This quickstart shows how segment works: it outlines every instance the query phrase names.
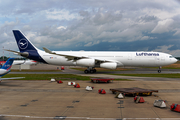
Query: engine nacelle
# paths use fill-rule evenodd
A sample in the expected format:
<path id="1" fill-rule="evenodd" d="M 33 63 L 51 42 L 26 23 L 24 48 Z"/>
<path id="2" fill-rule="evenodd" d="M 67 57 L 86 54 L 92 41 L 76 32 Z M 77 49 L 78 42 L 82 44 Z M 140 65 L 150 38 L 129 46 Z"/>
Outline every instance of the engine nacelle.
<path id="1" fill-rule="evenodd" d="M 76 61 L 76 65 L 79 66 L 83 66 L 94 67 L 95 65 L 95 60 L 93 59 L 80 59 Z"/>
<path id="2" fill-rule="evenodd" d="M 117 67 L 117 63 L 109 62 L 104 62 L 106 63 L 101 63 L 100 66 L 101 68 L 112 69 L 116 69 Z"/>

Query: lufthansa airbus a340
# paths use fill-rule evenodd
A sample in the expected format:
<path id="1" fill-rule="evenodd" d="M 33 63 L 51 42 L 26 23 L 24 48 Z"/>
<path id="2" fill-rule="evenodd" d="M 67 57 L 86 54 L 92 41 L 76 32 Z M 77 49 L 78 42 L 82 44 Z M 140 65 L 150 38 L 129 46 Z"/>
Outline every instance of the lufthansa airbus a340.
<path id="1" fill-rule="evenodd" d="M 47 64 L 65 66 L 83 66 L 88 68 L 83 72 L 86 73 L 95 73 L 96 71 L 95 67 L 105 68 L 110 69 L 116 69 L 117 67 L 132 66 L 140 66 L 155 67 L 159 67 L 158 73 L 162 71 L 160 69 L 162 65 L 163 66 L 169 65 L 174 63 L 178 60 L 171 55 L 166 53 L 158 52 L 137 52 L 139 51 L 131 52 L 128 51 L 126 52 L 103 51 L 51 51 L 43 46 L 44 51 L 41 50 L 35 47 L 26 37 L 21 31 L 17 30 L 13 30 L 13 33 L 20 51 L 19 52 L 11 50 L 6 50 L 12 52 L 13 52 L 26 58 L 45 63 Z"/>

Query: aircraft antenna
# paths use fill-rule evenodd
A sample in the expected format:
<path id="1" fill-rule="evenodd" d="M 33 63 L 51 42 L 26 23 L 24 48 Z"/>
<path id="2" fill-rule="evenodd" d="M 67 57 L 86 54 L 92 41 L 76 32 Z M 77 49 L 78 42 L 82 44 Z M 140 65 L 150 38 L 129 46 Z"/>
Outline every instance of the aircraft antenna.
<path id="1" fill-rule="evenodd" d="M 3 47 L 3 62 L 4 60 L 4 45 Z"/>

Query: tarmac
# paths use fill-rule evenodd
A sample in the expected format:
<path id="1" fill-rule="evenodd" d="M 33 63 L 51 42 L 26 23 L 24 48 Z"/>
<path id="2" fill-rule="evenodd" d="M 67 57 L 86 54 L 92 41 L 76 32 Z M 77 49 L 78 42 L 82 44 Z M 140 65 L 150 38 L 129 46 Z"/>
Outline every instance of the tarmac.
<path id="1" fill-rule="evenodd" d="M 74 88 L 74 86 L 68 86 L 68 81 L 63 81 L 62 85 L 56 82 L 45 81 L 30 81 L 12 80 L 2 81 L 0 84 L 0 120 L 38 120 L 42 119 L 45 120 L 54 119 L 77 120 L 138 120 L 180 120 L 180 113 L 171 111 L 169 106 L 173 103 L 180 104 L 180 79 L 164 78 L 133 77 L 124 76 L 120 76 L 100 74 L 88 74 L 88 76 L 96 77 L 100 76 L 116 78 L 130 79 L 134 81 L 114 81 L 110 83 L 91 83 L 90 80 L 86 81 L 73 81 L 80 84 L 81 88 Z M 133 87 L 137 87 L 147 89 L 154 89 L 160 91 L 157 93 L 153 93 L 152 96 L 143 96 L 145 103 L 134 103 L 134 97 L 129 96 L 122 99 L 115 98 L 115 95 L 108 89 L 115 88 L 130 88 Z M 167 101 L 166 102 L 167 108 L 164 109 L 153 106 L 154 101 L 160 99 Z M 91 91 L 85 91 L 86 86 L 92 86 L 95 88 Z M 106 94 L 99 94 L 98 91 L 100 89 L 105 89 Z M 80 73 L 77 75 L 86 75 Z"/>

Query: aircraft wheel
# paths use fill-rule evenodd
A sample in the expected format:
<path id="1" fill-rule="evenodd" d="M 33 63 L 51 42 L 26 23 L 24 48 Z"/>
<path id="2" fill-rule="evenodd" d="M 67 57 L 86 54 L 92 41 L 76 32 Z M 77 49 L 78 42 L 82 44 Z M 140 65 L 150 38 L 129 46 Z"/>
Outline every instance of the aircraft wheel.
<path id="1" fill-rule="evenodd" d="M 90 72 L 87 70 L 85 70 L 84 73 L 87 74 Z"/>
<path id="2" fill-rule="evenodd" d="M 90 70 L 90 73 L 94 73 L 94 70 Z"/>
<path id="3" fill-rule="evenodd" d="M 158 73 L 161 73 L 161 70 L 158 70 Z"/>

